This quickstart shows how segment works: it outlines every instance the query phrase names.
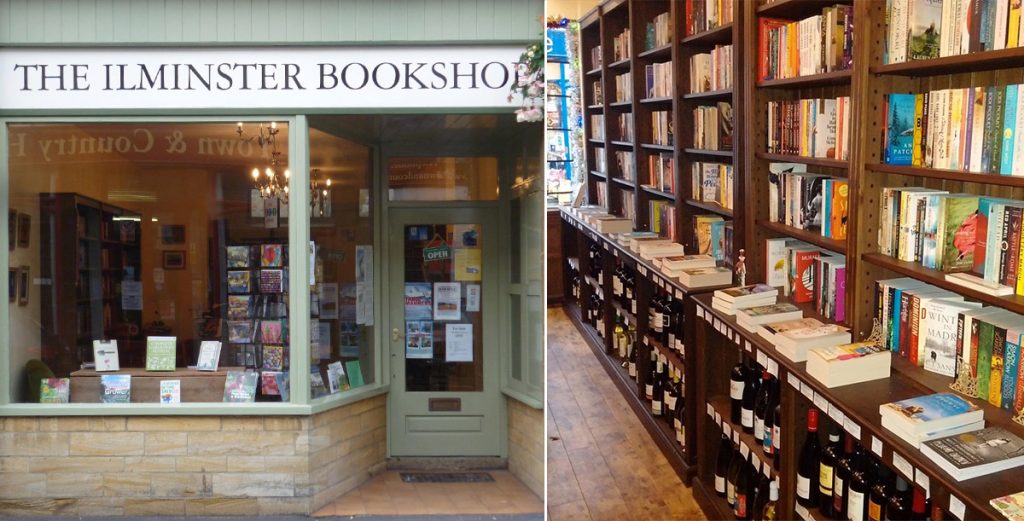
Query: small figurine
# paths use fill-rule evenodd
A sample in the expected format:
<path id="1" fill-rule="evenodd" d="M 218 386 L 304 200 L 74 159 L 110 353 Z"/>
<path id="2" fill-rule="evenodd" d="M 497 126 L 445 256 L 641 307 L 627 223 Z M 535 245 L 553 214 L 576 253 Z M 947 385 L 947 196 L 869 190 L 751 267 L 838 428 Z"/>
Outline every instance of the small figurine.
<path id="1" fill-rule="evenodd" d="M 746 267 L 745 264 L 745 249 L 740 249 L 738 254 L 738 258 L 735 267 L 735 272 L 737 276 L 738 280 L 739 286 L 745 286 Z"/>

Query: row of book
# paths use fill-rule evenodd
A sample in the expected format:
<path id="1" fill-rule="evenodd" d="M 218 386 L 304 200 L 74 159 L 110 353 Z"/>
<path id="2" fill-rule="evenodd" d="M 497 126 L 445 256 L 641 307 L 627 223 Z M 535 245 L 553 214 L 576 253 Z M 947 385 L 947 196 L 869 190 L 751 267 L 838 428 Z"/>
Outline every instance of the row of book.
<path id="1" fill-rule="evenodd" d="M 837 240 L 844 240 L 847 236 L 849 216 L 849 188 L 847 180 L 806 172 L 806 165 L 789 163 L 771 163 L 769 167 L 769 221 L 780 223 L 799 229 L 818 233 L 825 237 Z"/>
<path id="2" fill-rule="evenodd" d="M 632 228 L 635 229 L 636 215 L 636 204 L 631 191 L 619 189 L 618 193 L 621 206 L 621 216 L 634 222 Z"/>
<path id="3" fill-rule="evenodd" d="M 767 105 L 768 116 L 767 127 L 767 149 L 768 153 L 843 160 L 848 160 L 850 133 L 850 99 L 847 95 L 834 98 L 817 98 L 786 101 L 770 101 Z"/>
<path id="4" fill-rule="evenodd" d="M 591 139 L 600 140 L 604 140 L 605 121 L 604 114 L 590 114 L 590 133 Z"/>
<path id="5" fill-rule="evenodd" d="M 618 35 L 612 38 L 613 54 L 613 62 L 624 60 L 630 58 L 631 54 L 631 30 L 627 27 Z"/>
<path id="6" fill-rule="evenodd" d="M 663 98 L 672 96 L 673 84 L 673 65 L 670 61 L 663 63 L 655 63 L 646 65 L 645 70 L 646 94 L 647 98 Z"/>
<path id="7" fill-rule="evenodd" d="M 672 40 L 673 26 L 669 12 L 665 12 L 654 17 L 651 21 L 646 24 L 645 41 L 648 50 L 669 45 Z"/>
<path id="8" fill-rule="evenodd" d="M 691 166 L 691 186 L 693 199 L 704 202 L 715 203 L 726 209 L 732 209 L 734 197 L 734 178 L 732 165 L 719 163 L 707 163 L 693 162 Z"/>
<path id="9" fill-rule="evenodd" d="M 774 287 L 781 287 L 786 295 L 790 295 L 795 303 L 814 303 L 818 313 L 826 318 L 840 322 L 845 321 L 845 256 L 792 238 L 766 239 L 765 250 L 767 284 Z"/>
<path id="10" fill-rule="evenodd" d="M 799 77 L 849 69 L 852 67 L 853 45 L 853 6 L 838 4 L 823 9 L 821 14 L 798 21 L 768 18 L 759 18 L 759 81 Z"/>
<path id="11" fill-rule="evenodd" d="M 670 146 L 674 144 L 672 117 L 673 115 L 671 111 L 652 111 L 651 115 L 652 135 L 652 144 L 666 146 Z"/>
<path id="12" fill-rule="evenodd" d="M 731 44 L 722 46 L 715 46 L 710 53 L 704 53 L 696 54 L 690 57 L 690 93 L 696 93 L 731 89 L 733 85 L 733 48 Z"/>
<path id="13" fill-rule="evenodd" d="M 633 142 L 635 138 L 633 118 L 631 113 L 622 113 L 617 116 L 618 126 L 618 132 L 619 140 L 629 142 Z"/>
<path id="14" fill-rule="evenodd" d="M 1021 28 L 1021 3 L 1016 0 L 889 0 L 889 18 L 884 63 L 900 63 L 912 60 L 927 59 L 1024 46 Z"/>
<path id="15" fill-rule="evenodd" d="M 731 250 L 733 224 L 720 216 L 712 214 L 700 214 L 693 217 L 694 228 L 693 233 L 697 240 L 697 255 L 709 255 L 717 261 L 724 261 L 726 257 L 726 252 Z"/>
<path id="16" fill-rule="evenodd" d="M 919 94 L 891 94 L 886 98 L 885 117 L 884 161 L 889 164 L 907 165 L 1005 175 L 1024 175 L 1024 132 L 1019 131 L 1024 122 L 1024 93 L 1021 85 L 1010 85 L 938 90 Z"/>
<path id="17" fill-rule="evenodd" d="M 606 208 L 608 207 L 608 183 L 605 181 L 595 181 L 595 199 L 596 197 L 595 205 Z"/>
<path id="18" fill-rule="evenodd" d="M 675 167 L 674 158 L 672 153 L 648 154 L 648 181 L 647 186 L 660 191 L 672 194 L 676 193 L 675 180 Z"/>
<path id="19" fill-rule="evenodd" d="M 673 201 L 653 200 L 648 203 L 649 208 L 650 226 L 651 231 L 655 232 L 658 236 L 671 239 L 675 237 L 676 229 L 676 214 Z"/>
<path id="20" fill-rule="evenodd" d="M 714 29 L 732 23 L 735 17 L 733 0 L 686 0 L 685 13 L 686 35 L 690 36 Z"/>
<path id="21" fill-rule="evenodd" d="M 633 98 L 633 91 L 632 76 L 631 72 L 625 72 L 614 77 L 615 85 L 615 102 L 622 102 L 631 101 Z"/>
<path id="22" fill-rule="evenodd" d="M 634 159 L 634 153 L 631 151 L 614 151 L 620 174 L 622 179 L 633 182 L 636 180 L 635 164 Z"/>
<path id="23" fill-rule="evenodd" d="M 225 377 L 223 402 L 234 403 L 253 402 L 258 394 L 262 396 L 280 396 L 282 401 L 288 401 L 290 393 L 288 371 L 229 371 Z M 100 403 L 132 403 L 132 376 L 128 374 L 100 374 Z M 70 403 L 70 378 L 43 378 L 40 382 L 40 404 Z M 181 379 L 172 379 L 159 381 L 159 403 L 172 405 L 181 403 Z"/>
<path id="24" fill-rule="evenodd" d="M 603 63 L 602 45 L 595 45 L 591 50 L 591 62 L 593 65 L 593 69 L 597 69 L 601 67 Z"/>
<path id="25" fill-rule="evenodd" d="M 727 102 L 720 102 L 714 105 L 695 107 L 692 112 L 693 120 L 693 148 L 705 150 L 720 150 L 725 151 L 732 150 L 733 144 L 733 112 L 731 104 Z"/>

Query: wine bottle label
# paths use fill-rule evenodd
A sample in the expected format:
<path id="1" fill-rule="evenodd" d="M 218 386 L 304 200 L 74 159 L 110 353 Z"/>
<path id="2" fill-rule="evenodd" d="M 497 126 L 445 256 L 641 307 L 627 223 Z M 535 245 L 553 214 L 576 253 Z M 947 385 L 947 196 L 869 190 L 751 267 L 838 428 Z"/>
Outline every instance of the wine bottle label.
<path id="1" fill-rule="evenodd" d="M 743 427 L 753 427 L 753 412 L 751 409 L 743 408 L 741 410 L 741 423 Z"/>
<path id="2" fill-rule="evenodd" d="M 659 312 L 655 312 L 653 322 L 655 332 L 661 332 L 663 324 L 663 315 Z"/>
<path id="3" fill-rule="evenodd" d="M 660 416 L 662 412 L 662 402 L 659 400 L 652 400 L 652 414 L 656 416 Z"/>
<path id="4" fill-rule="evenodd" d="M 628 373 L 631 378 L 635 378 L 636 376 L 636 365 L 635 363 L 631 361 L 628 365 Z"/>
<path id="5" fill-rule="evenodd" d="M 843 491 L 843 480 L 839 477 L 838 473 L 834 473 L 833 490 L 833 509 L 837 512 L 841 512 L 843 507 L 844 494 Z"/>
<path id="6" fill-rule="evenodd" d="M 798 475 L 797 480 L 796 492 L 798 497 L 805 499 L 810 499 L 810 483 L 809 478 L 804 476 Z"/>
<path id="7" fill-rule="evenodd" d="M 744 387 L 744 382 L 740 381 L 730 381 L 730 395 L 731 399 L 738 400 L 742 400 L 743 391 Z"/>
<path id="8" fill-rule="evenodd" d="M 873 501 L 868 501 L 868 519 L 872 521 L 882 521 L 882 505 Z"/>
<path id="9" fill-rule="evenodd" d="M 738 518 L 743 518 L 747 516 L 747 501 L 746 494 L 738 493 L 736 499 L 735 513 Z"/>
<path id="10" fill-rule="evenodd" d="M 722 494 L 726 494 L 726 481 L 725 477 L 716 475 L 714 484 L 716 492 Z"/>
<path id="11" fill-rule="evenodd" d="M 649 383 L 645 385 L 645 394 L 648 400 L 653 398 L 653 384 Z"/>
<path id="12" fill-rule="evenodd" d="M 755 439 L 759 440 L 763 440 L 764 436 L 764 420 L 755 416 L 754 423 L 754 433 Z"/>
<path id="13" fill-rule="evenodd" d="M 637 302 L 634 300 L 632 300 L 632 292 L 630 291 L 627 298 L 631 299 L 631 313 L 635 315 L 637 312 Z"/>
<path id="14" fill-rule="evenodd" d="M 675 409 L 676 402 L 676 398 L 675 397 L 670 395 L 671 396 L 666 396 L 664 401 L 666 409 L 673 410 Z"/>
<path id="15" fill-rule="evenodd" d="M 727 481 L 726 492 L 727 501 L 730 506 L 735 506 L 736 496 L 735 491 L 734 484 L 730 482 Z"/>
<path id="16" fill-rule="evenodd" d="M 834 467 L 823 463 L 819 465 L 819 490 L 824 495 L 832 495 L 832 490 Z"/>
<path id="17" fill-rule="evenodd" d="M 762 443 L 763 452 L 770 455 L 774 453 L 774 450 L 772 438 L 772 429 L 764 429 L 764 435 Z"/>
<path id="18" fill-rule="evenodd" d="M 850 489 L 849 494 L 849 498 L 847 504 L 847 516 L 849 521 L 864 521 L 863 516 L 865 508 L 864 507 L 864 494 Z"/>
<path id="19" fill-rule="evenodd" d="M 772 444 L 775 452 L 779 451 L 781 447 L 781 427 L 777 425 L 773 427 L 772 440 Z"/>
<path id="20" fill-rule="evenodd" d="M 599 271 L 598 274 L 598 285 L 603 285 L 603 271 Z"/>

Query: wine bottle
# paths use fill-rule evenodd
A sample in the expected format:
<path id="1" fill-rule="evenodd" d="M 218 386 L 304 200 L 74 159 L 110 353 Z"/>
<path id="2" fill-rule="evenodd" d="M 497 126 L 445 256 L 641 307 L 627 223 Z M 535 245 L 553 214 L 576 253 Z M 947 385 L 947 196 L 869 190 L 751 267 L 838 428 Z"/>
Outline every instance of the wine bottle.
<path id="1" fill-rule="evenodd" d="M 891 494 L 889 486 L 889 480 L 891 476 L 891 472 L 887 466 L 879 466 L 877 478 L 872 486 L 868 499 L 868 503 L 867 516 L 869 521 L 884 521 L 885 510 L 888 505 Z"/>
<path id="2" fill-rule="evenodd" d="M 675 406 L 674 417 L 674 426 L 677 441 L 682 447 L 686 448 L 685 435 L 686 437 L 685 418 L 685 400 L 680 397 L 677 397 Z"/>
<path id="3" fill-rule="evenodd" d="M 828 517 L 833 517 L 833 494 L 835 466 L 838 459 L 841 455 L 840 442 L 840 433 L 837 427 L 833 426 L 830 430 L 828 438 L 828 443 L 822 451 L 819 467 L 819 508 L 822 514 Z"/>
<path id="4" fill-rule="evenodd" d="M 662 326 L 662 337 L 661 341 L 666 348 L 674 350 L 674 335 L 672 332 L 674 321 L 672 314 L 673 297 L 670 291 L 662 301 L 662 317 L 663 321 Z"/>
<path id="5" fill-rule="evenodd" d="M 887 521 L 909 521 L 910 517 L 910 506 L 911 498 L 908 484 L 902 477 L 897 475 L 896 480 L 895 490 L 890 497 L 889 502 L 885 509 L 884 518 Z"/>
<path id="6" fill-rule="evenodd" d="M 847 491 L 847 499 L 846 504 L 847 512 L 846 516 L 849 521 L 866 521 L 867 499 L 871 482 L 871 477 L 869 468 L 868 457 L 863 447 L 858 446 L 857 452 L 855 458 L 856 462 L 852 473 Z"/>
<path id="7" fill-rule="evenodd" d="M 741 352 L 739 361 L 732 369 L 730 375 L 730 397 L 731 401 L 730 416 L 730 422 L 736 425 L 741 425 L 741 412 L 746 376 L 742 353 Z"/>
<path id="8" fill-rule="evenodd" d="M 714 480 L 715 494 L 721 497 L 725 497 L 727 491 L 726 482 L 733 452 L 731 440 L 728 434 L 723 431 L 719 446 L 716 462 Z"/>
<path id="9" fill-rule="evenodd" d="M 652 356 L 649 365 L 649 369 L 647 374 L 647 378 L 645 382 L 645 396 L 648 401 L 653 400 L 654 386 L 657 376 L 656 359 L 654 356 L 654 349 L 651 347 L 651 352 Z M 646 338 L 645 343 L 646 345 Z"/>
<path id="10" fill-rule="evenodd" d="M 751 497 L 753 480 L 752 471 L 753 473 L 752 461 L 748 464 L 746 457 L 750 456 L 753 461 L 754 459 L 748 450 L 746 456 L 741 449 L 741 455 L 744 455 L 744 460 L 740 467 L 735 486 L 736 500 L 733 511 L 734 515 L 737 520 L 746 520 L 750 518 Z"/>
<path id="11" fill-rule="evenodd" d="M 734 430 L 732 433 L 734 450 L 732 461 L 730 464 L 729 473 L 727 477 L 727 501 L 730 507 L 735 508 L 736 502 L 736 490 L 735 486 L 738 478 L 741 467 L 745 464 L 745 459 L 740 451 L 739 440 L 739 432 Z"/>
<path id="12" fill-rule="evenodd" d="M 769 486 L 769 500 L 762 510 L 761 513 L 760 519 L 764 521 L 775 521 L 777 518 L 777 506 L 779 494 L 778 481 L 776 480 L 772 480 Z"/>
<path id="13" fill-rule="evenodd" d="M 615 321 L 615 325 L 613 331 L 613 350 L 617 352 L 617 354 L 620 358 L 625 359 L 626 352 L 625 329 L 623 325 L 623 320 L 620 314 L 616 310 Z"/>
<path id="14" fill-rule="evenodd" d="M 911 513 L 910 517 L 911 521 L 923 521 L 927 519 L 927 503 L 925 494 L 923 488 L 914 485 L 913 490 Z"/>
<path id="15" fill-rule="evenodd" d="M 818 505 L 819 488 L 818 484 L 820 455 L 821 450 L 817 432 L 818 428 L 818 411 L 812 408 L 807 412 L 807 433 L 800 453 L 796 488 L 797 502 L 807 508 L 812 508 Z"/>
<path id="16" fill-rule="evenodd" d="M 743 432 L 750 434 L 754 432 L 754 411 L 755 399 L 757 395 L 761 373 L 753 366 L 747 368 L 746 373 L 747 376 L 741 401 L 741 423 Z"/>
<path id="17" fill-rule="evenodd" d="M 773 458 L 773 468 L 777 471 L 779 470 L 781 458 L 781 427 L 782 423 L 781 404 L 781 400 L 777 399 L 772 417 L 773 429 L 772 436 Z M 777 390 L 781 393 L 781 388 Z"/>
<path id="18" fill-rule="evenodd" d="M 769 487 L 772 480 L 767 469 L 769 464 L 761 462 L 759 472 L 756 472 L 756 484 L 754 491 L 753 500 L 751 510 L 751 519 L 759 519 L 764 507 L 769 502 Z"/>
<path id="19" fill-rule="evenodd" d="M 674 366 L 670 363 L 666 363 L 667 375 L 664 384 L 664 414 L 668 423 L 672 424 L 674 416 L 675 406 L 676 400 L 674 384 Z"/>
<path id="20" fill-rule="evenodd" d="M 628 373 L 631 378 L 635 380 L 637 379 L 637 349 L 635 343 L 635 337 L 630 341 L 630 346 L 628 360 Z M 633 331 L 632 326 L 631 327 L 631 331 Z"/>
<path id="21" fill-rule="evenodd" d="M 768 401 L 765 405 L 765 413 L 762 438 L 762 449 L 764 453 L 770 457 L 775 455 L 773 439 L 775 423 L 775 410 L 778 399 L 779 381 L 773 377 L 769 383 Z"/>
<path id="22" fill-rule="evenodd" d="M 833 504 L 831 510 L 833 519 L 837 519 L 842 521 L 846 521 L 846 503 L 848 487 L 855 463 L 854 456 L 854 447 L 855 441 L 852 435 L 847 435 L 844 439 L 844 449 L 842 454 L 835 465 L 835 470 L 833 476 Z"/>
<path id="23" fill-rule="evenodd" d="M 764 441 L 765 420 L 768 415 L 768 407 L 770 403 L 770 397 L 772 386 L 771 384 L 772 376 L 766 369 L 762 374 L 762 381 L 755 400 L 754 407 L 754 421 L 753 432 L 755 439 L 759 441 L 762 446 Z"/>
<path id="24" fill-rule="evenodd" d="M 660 367 L 654 377 L 654 384 L 652 389 L 651 412 L 655 417 L 661 416 L 663 412 L 664 386 L 664 373 L 660 370 L 661 362 L 660 357 L 657 365 Z"/>

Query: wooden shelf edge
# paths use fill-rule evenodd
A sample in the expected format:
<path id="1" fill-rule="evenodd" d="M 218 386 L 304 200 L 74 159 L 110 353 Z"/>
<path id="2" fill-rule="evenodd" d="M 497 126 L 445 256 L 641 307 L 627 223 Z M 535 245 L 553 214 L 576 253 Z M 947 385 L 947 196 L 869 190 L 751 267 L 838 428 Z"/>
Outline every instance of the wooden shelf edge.
<path id="1" fill-rule="evenodd" d="M 670 54 L 673 45 L 670 41 L 670 43 L 663 46 L 657 47 L 640 52 L 637 56 L 639 58 L 657 57 L 663 54 Z"/>
<path id="2" fill-rule="evenodd" d="M 666 152 L 670 152 L 674 151 L 674 146 L 670 145 L 664 145 L 648 143 L 641 143 L 640 146 L 641 148 L 660 151 Z"/>
<path id="3" fill-rule="evenodd" d="M 691 100 L 710 99 L 728 98 L 732 96 L 733 92 L 733 89 L 723 89 L 719 90 L 684 94 L 682 96 L 683 99 Z"/>
<path id="4" fill-rule="evenodd" d="M 849 169 L 849 161 L 838 160 L 825 158 L 809 157 L 793 155 L 778 154 L 762 152 L 758 152 L 754 155 L 759 159 L 775 162 L 788 162 L 806 164 L 810 166 L 816 166 L 840 169 Z"/>
<path id="5" fill-rule="evenodd" d="M 939 74 L 951 74 L 1019 67 L 1024 59 L 1024 47 L 1014 47 L 1000 50 L 970 53 L 962 55 L 944 57 L 927 60 L 913 60 L 900 63 L 871 66 L 868 71 L 872 74 L 881 75 L 921 76 Z"/>
<path id="6" fill-rule="evenodd" d="M 719 204 L 691 199 L 685 199 L 684 202 L 688 205 L 708 211 L 730 218 L 733 218 L 734 215 L 732 210 L 723 207 Z"/>
<path id="7" fill-rule="evenodd" d="M 822 236 L 816 233 L 800 229 L 780 223 L 773 222 L 765 220 L 757 220 L 756 224 L 765 229 L 784 235 L 795 238 L 814 245 L 846 255 L 847 249 L 846 241 L 839 241 Z"/>
<path id="8" fill-rule="evenodd" d="M 729 151 L 701 149 L 691 148 L 682 148 L 683 152 L 690 154 L 703 155 L 715 156 L 720 157 L 733 157 L 733 152 Z"/>
<path id="9" fill-rule="evenodd" d="M 635 189 L 636 186 L 634 182 L 622 178 L 612 177 L 610 180 L 615 183 L 626 187 Z"/>
<path id="10" fill-rule="evenodd" d="M 734 22 L 729 23 L 713 29 L 685 37 L 681 40 L 680 44 L 694 44 L 711 45 L 717 43 L 727 42 L 732 40 L 732 31 L 734 26 Z"/>
<path id="11" fill-rule="evenodd" d="M 1024 177 L 1018 176 L 1008 176 L 997 174 L 978 173 L 965 171 L 938 169 L 901 165 L 891 165 L 880 163 L 870 163 L 865 166 L 873 172 L 911 176 L 927 178 L 952 180 L 957 181 L 1015 187 L 1024 187 Z"/>
<path id="12" fill-rule="evenodd" d="M 834 71 L 825 73 L 787 78 L 757 81 L 756 87 L 759 88 L 783 88 L 812 87 L 847 84 L 851 82 L 852 78 L 852 70 L 848 69 L 846 70 Z"/>
<path id="13" fill-rule="evenodd" d="M 641 185 L 642 190 L 654 196 L 672 200 L 676 200 L 676 195 L 669 192 L 662 191 L 647 185 Z"/>

